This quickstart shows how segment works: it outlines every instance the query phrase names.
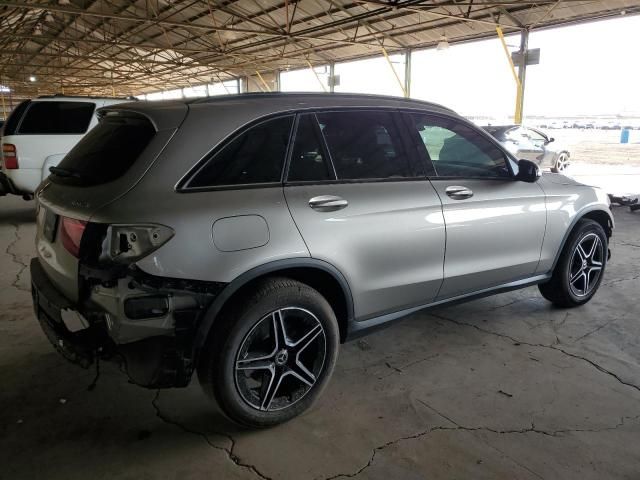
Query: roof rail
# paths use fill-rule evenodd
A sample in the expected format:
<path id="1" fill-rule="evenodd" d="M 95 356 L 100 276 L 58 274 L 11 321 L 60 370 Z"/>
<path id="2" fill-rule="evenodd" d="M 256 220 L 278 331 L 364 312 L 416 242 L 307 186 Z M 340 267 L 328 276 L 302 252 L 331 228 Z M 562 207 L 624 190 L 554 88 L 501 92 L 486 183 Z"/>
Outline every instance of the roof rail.
<path id="1" fill-rule="evenodd" d="M 138 101 L 137 97 L 131 96 L 118 97 L 112 96 L 100 96 L 92 95 L 88 96 L 78 95 L 68 95 L 60 93 L 55 93 L 57 94 L 41 95 L 36 98 L 74 98 L 97 99 L 106 99 L 121 100 L 125 100 Z"/>
<path id="2" fill-rule="evenodd" d="M 219 95 L 188 100 L 188 103 L 206 103 L 215 102 L 223 100 L 231 100 L 241 98 L 267 98 L 290 97 L 299 96 L 325 98 L 328 96 L 335 96 L 347 98 L 363 98 L 392 100 L 394 101 L 420 104 L 438 108 L 455 113 L 454 109 L 435 103 L 417 99 L 384 95 L 335 92 L 330 93 L 308 92 L 254 92 L 250 93 L 246 93 Z"/>

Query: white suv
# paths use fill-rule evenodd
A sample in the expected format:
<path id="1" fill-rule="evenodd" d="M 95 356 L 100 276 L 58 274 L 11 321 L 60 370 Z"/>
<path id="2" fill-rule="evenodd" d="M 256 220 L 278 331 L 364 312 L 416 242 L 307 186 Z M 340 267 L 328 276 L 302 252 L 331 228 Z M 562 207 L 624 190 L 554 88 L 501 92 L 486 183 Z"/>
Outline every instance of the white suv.
<path id="1" fill-rule="evenodd" d="M 72 97 L 53 95 L 25 101 L 19 104 L 12 112 L 5 123 L 2 138 L 2 170 L 0 174 L 0 196 L 11 194 L 21 195 L 26 199 L 31 199 L 36 188 L 49 174 L 49 167 L 57 165 L 85 134 L 99 122 L 95 113 L 98 108 L 132 100 L 126 99 L 87 97 Z"/>

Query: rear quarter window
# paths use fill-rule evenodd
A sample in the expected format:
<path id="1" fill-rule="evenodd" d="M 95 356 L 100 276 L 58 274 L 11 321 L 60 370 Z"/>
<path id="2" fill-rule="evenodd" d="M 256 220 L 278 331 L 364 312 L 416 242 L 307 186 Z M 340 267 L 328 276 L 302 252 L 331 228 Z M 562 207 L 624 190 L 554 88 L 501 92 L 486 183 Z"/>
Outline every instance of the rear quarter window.
<path id="1" fill-rule="evenodd" d="M 18 127 L 17 134 L 84 134 L 88 129 L 95 107 L 94 102 L 39 101 L 35 101 L 30 104 Z"/>
<path id="2" fill-rule="evenodd" d="M 281 177 L 293 123 L 293 116 L 289 115 L 260 122 L 234 137 L 205 161 L 203 165 L 187 183 L 185 188 L 205 188 L 223 186 L 276 183 L 281 181 Z"/>
<path id="3" fill-rule="evenodd" d="M 113 181 L 123 176 L 134 163 L 149 143 L 155 134 L 155 129 L 148 119 L 135 115 L 127 116 L 119 115 L 105 117 L 69 152 L 55 169 L 50 177 L 54 182 L 82 186 L 89 186 L 106 183 Z"/>

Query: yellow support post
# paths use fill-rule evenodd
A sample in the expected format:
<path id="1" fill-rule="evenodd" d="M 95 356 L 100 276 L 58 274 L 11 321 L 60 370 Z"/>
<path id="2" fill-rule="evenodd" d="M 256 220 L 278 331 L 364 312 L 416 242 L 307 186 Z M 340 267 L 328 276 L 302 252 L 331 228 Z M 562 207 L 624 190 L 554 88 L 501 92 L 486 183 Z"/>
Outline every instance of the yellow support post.
<path id="1" fill-rule="evenodd" d="M 514 116 L 514 123 L 518 124 L 522 124 L 522 99 L 523 91 L 521 82 L 517 73 L 516 74 L 515 66 L 512 59 L 505 41 L 504 36 L 502 30 L 500 26 L 496 26 L 496 30 L 499 38 L 502 44 L 504 51 L 509 63 L 512 74 L 516 83 L 517 92 L 516 95 L 516 104 Z"/>
<path id="2" fill-rule="evenodd" d="M 390 59 L 388 54 L 384 46 L 381 46 L 383 54 L 391 69 L 399 85 L 404 97 L 407 97 L 407 93 L 405 87 L 398 74 Z"/>
<path id="3" fill-rule="evenodd" d="M 256 69 L 256 73 L 259 78 L 261 82 L 268 92 L 271 92 L 271 89 L 260 73 Z"/>
<path id="4" fill-rule="evenodd" d="M 324 84 L 317 73 L 314 69 L 314 68 L 310 61 L 307 58 L 306 62 L 311 70 L 315 76 L 317 80 L 321 86 L 324 93 L 327 93 L 327 90 Z"/>

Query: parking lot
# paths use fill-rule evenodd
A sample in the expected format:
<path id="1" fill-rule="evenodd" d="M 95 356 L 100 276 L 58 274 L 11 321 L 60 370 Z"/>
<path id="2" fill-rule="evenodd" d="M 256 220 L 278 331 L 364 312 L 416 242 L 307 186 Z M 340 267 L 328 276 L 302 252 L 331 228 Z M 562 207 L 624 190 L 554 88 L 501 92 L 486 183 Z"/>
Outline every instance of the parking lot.
<path id="1" fill-rule="evenodd" d="M 112 364 L 101 364 L 99 370 L 83 370 L 64 361 L 51 347 L 32 315 L 27 264 L 33 253 L 33 203 L 6 196 L 0 204 L 0 367 L 0 478 L 100 479 L 139 478 L 280 478 L 317 479 L 340 478 L 424 478 L 419 472 L 430 472 L 429 478 L 635 478 L 640 468 L 640 451 L 636 445 L 640 429 L 640 366 L 638 289 L 640 260 L 640 217 L 624 208 L 614 209 L 617 225 L 611 246 L 613 254 L 601 289 L 590 304 L 575 310 L 554 309 L 534 287 L 461 305 L 415 314 L 406 320 L 342 348 L 334 378 L 316 408 L 294 422 L 264 431 L 246 431 L 232 425 L 211 409 L 196 380 L 185 390 L 154 391 L 133 386 Z"/>

